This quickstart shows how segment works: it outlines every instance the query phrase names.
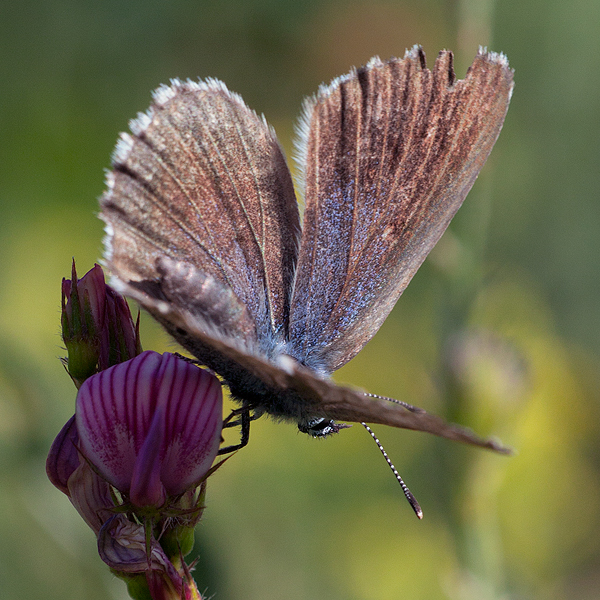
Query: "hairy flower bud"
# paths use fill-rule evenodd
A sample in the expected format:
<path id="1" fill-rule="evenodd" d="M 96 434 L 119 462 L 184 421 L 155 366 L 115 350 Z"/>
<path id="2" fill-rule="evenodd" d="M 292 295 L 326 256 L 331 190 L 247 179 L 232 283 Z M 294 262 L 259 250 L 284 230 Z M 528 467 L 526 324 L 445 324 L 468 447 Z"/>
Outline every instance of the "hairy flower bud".
<path id="1" fill-rule="evenodd" d="M 71 280 L 62 279 L 62 337 L 68 352 L 66 362 L 67 370 L 78 388 L 89 377 L 99 371 L 134 357 L 141 352 L 138 324 L 134 324 L 128 305 L 122 296 L 106 285 L 102 268 L 98 264 L 78 280 L 74 261 Z"/>

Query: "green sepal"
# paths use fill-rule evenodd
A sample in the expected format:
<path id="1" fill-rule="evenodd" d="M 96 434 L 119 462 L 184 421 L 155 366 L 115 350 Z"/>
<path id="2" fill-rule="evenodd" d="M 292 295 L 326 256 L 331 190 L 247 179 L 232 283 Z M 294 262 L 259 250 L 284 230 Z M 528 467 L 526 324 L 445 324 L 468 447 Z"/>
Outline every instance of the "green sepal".
<path id="1" fill-rule="evenodd" d="M 195 539 L 195 531 L 193 526 L 189 527 L 179 526 L 165 531 L 160 541 L 161 546 L 171 562 L 177 564 L 181 562 L 181 557 L 184 557 L 192 551 Z"/>
<path id="2" fill-rule="evenodd" d="M 143 573 L 131 574 L 117 571 L 113 569 L 110 569 L 114 575 L 126 583 L 128 594 L 134 600 L 153 600 L 147 582 L 146 577 Z"/>
<path id="3" fill-rule="evenodd" d="M 98 359 L 99 353 L 97 345 L 93 340 L 66 340 L 65 338 L 64 342 L 68 352 L 67 369 L 69 374 L 75 382 L 82 382 L 97 372 Z"/>

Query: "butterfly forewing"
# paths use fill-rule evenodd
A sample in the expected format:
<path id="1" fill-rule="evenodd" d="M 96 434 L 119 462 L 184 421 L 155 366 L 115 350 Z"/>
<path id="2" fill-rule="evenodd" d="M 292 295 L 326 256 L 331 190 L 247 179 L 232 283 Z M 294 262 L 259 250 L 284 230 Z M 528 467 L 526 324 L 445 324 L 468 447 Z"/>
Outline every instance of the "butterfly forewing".
<path id="1" fill-rule="evenodd" d="M 512 72 L 503 56 L 480 51 L 464 80 L 454 81 L 451 52 L 441 52 L 432 71 L 426 69 L 423 51 L 416 47 L 403 58 L 383 62 L 373 58 L 367 66 L 335 80 L 307 105 L 301 131 L 299 162 L 303 171 L 305 206 L 302 241 L 290 315 L 290 339 L 294 355 L 312 368 L 327 373 L 337 369 L 353 357 L 378 330 L 399 297 L 460 206 L 490 152 L 502 126 L 512 90 Z"/>
<path id="2" fill-rule="evenodd" d="M 103 218 L 108 225 L 108 263 L 115 275 L 124 282 L 152 282 L 158 279 L 158 259 L 165 257 L 191 265 L 232 291 L 247 311 L 247 318 L 240 321 L 239 334 L 261 338 L 283 336 L 288 319 L 290 292 L 300 232 L 298 210 L 290 174 L 273 131 L 235 95 L 218 82 L 186 83 L 176 81 L 169 87 L 158 88 L 150 110 L 132 123 L 132 135 L 123 134 L 113 159 L 113 171 L 108 176 L 109 188 L 101 200 Z M 156 289 L 157 298 L 161 298 L 164 290 Z"/>

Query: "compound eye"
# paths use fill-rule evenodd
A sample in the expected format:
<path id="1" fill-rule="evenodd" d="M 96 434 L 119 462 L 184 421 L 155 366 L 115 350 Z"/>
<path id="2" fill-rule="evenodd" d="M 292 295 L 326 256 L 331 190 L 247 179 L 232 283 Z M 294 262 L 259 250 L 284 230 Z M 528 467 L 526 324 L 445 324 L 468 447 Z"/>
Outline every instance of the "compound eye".
<path id="1" fill-rule="evenodd" d="M 343 424 L 339 424 L 332 420 L 324 418 L 316 418 L 310 419 L 298 423 L 298 429 L 302 432 L 316 438 L 325 437 L 334 433 L 338 433 L 341 428 L 345 428 L 350 426 Z"/>

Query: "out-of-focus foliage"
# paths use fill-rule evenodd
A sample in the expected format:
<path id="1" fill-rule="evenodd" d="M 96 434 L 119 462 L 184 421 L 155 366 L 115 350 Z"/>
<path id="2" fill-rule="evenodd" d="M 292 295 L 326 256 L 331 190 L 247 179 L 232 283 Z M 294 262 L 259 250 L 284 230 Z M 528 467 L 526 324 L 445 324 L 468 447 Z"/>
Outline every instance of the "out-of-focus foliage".
<path id="1" fill-rule="evenodd" d="M 124 585 L 113 579 L 96 554 L 94 538 L 66 500 L 45 478 L 44 460 L 52 439 L 73 411 L 75 390 L 60 363 L 60 282 L 75 255 L 82 273 L 100 256 L 102 229 L 94 215 L 112 147 L 129 119 L 149 105 L 151 90 L 172 77 L 218 77 L 271 121 L 290 155 L 294 120 L 304 95 L 373 55 L 402 55 L 405 48 L 421 42 L 431 63 L 440 48 L 456 49 L 460 77 L 481 44 L 506 53 L 516 71 L 516 90 L 503 132 L 489 162 L 447 234 L 416 277 L 377 337 L 335 378 L 373 391 L 407 400 L 511 444 L 519 452 L 509 459 L 409 432 L 377 428 L 378 435 L 425 510 L 425 519 L 418 523 L 369 437 L 357 426 L 321 443 L 298 434 L 294 428 L 262 419 L 252 424 L 251 444 L 211 478 L 204 521 L 198 528 L 198 584 L 220 599 L 310 599 L 593 600 L 600 590 L 600 263 L 598 253 L 600 234 L 600 64 L 600 4 L 596 0 L 400 1 L 235 0 L 231 2 L 25 0 L 0 7 L 0 525 L 0 594 L 5 600 L 125 598 Z M 173 347 L 148 318 L 142 330 L 143 347 L 160 351 Z"/>

